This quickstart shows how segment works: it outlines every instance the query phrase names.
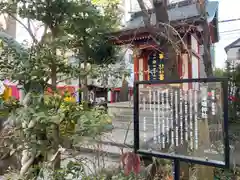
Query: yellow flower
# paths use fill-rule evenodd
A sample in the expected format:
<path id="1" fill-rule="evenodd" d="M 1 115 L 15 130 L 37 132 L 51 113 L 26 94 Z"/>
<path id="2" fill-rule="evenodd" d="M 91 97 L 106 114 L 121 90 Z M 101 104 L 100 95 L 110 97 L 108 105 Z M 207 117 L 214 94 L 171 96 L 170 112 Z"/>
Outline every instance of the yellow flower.
<path id="1" fill-rule="evenodd" d="M 6 86 L 5 85 L 5 90 L 3 94 L 3 99 L 6 100 L 10 99 L 12 93 L 12 89 Z"/>
<path id="2" fill-rule="evenodd" d="M 64 100 L 66 102 L 76 102 L 76 99 L 73 97 L 65 97 Z"/>

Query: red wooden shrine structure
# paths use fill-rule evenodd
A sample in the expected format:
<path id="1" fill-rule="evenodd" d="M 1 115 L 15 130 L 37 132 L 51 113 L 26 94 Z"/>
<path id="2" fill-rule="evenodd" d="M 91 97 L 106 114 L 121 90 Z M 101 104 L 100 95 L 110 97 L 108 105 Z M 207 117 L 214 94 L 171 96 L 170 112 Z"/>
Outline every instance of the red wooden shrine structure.
<path id="1" fill-rule="evenodd" d="M 170 23 L 176 30 L 181 38 L 178 39 L 183 42 L 181 45 L 181 50 L 176 56 L 174 60 L 177 65 L 179 78 L 200 78 L 200 72 L 204 70 L 204 65 L 201 66 L 201 58 L 200 47 L 203 43 L 203 28 L 202 30 L 203 19 L 198 8 L 199 6 L 198 2 L 188 1 L 184 1 L 167 6 Z M 164 65 L 168 59 L 164 52 L 161 52 L 161 47 L 155 44 L 148 31 L 144 26 L 141 12 L 136 12 L 123 30 L 111 34 L 111 41 L 116 45 L 123 45 L 130 44 L 133 51 L 134 65 L 134 80 L 164 80 Z M 207 3 L 206 9 L 208 14 L 207 23 L 208 21 L 211 43 L 215 43 L 218 42 L 218 1 L 212 1 Z M 151 24 L 153 28 L 156 26 L 155 14 L 153 10 L 150 10 L 149 13 L 151 17 Z M 183 89 L 193 88 L 190 83 L 182 86 Z"/>

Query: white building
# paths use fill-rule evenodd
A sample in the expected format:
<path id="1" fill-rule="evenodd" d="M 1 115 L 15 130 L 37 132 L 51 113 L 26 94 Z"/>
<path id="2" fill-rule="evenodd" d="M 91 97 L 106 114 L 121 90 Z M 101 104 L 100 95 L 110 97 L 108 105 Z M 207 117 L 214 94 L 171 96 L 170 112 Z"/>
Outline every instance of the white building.
<path id="1" fill-rule="evenodd" d="M 227 46 L 226 45 L 225 50 L 227 54 L 227 62 L 229 62 L 232 67 L 235 67 L 240 64 L 240 38 L 236 40 Z"/>
<path id="2" fill-rule="evenodd" d="M 125 5 L 126 12 L 127 11 L 129 12 L 127 13 L 125 14 L 130 14 L 136 12 L 141 11 L 138 1 L 139 0 L 122 0 Z M 144 3 L 146 8 L 148 9 L 152 9 L 153 7 L 153 0 L 143 0 Z M 185 0 L 168 0 L 169 5 L 170 4 L 183 1 Z M 129 15 L 126 16 L 129 17 Z M 191 0 L 194 1 L 196 0 Z"/>

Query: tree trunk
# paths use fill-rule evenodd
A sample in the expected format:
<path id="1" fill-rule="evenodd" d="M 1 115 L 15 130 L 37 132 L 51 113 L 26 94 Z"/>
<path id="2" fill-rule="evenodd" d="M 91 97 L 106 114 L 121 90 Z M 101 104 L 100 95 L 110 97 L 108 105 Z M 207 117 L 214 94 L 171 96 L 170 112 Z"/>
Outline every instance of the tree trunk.
<path id="1" fill-rule="evenodd" d="M 55 91 L 57 90 L 57 65 L 56 67 L 55 59 L 52 60 L 51 69 L 51 80 L 52 90 Z M 55 125 L 53 125 L 54 142 L 54 153 L 57 152 L 60 144 L 59 130 L 59 126 Z M 60 164 L 61 160 L 60 153 L 59 153 L 56 158 L 53 167 L 54 165 L 54 169 L 60 169 Z M 51 30 L 52 34 L 52 40 L 54 40 L 56 38 L 57 34 L 57 29 L 52 28 Z M 55 48 L 51 50 L 54 52 L 53 53 L 53 57 L 51 58 L 55 58 L 57 54 L 57 50 Z"/>
<path id="2" fill-rule="evenodd" d="M 203 27 L 203 37 L 204 35 L 203 44 L 204 48 L 203 61 L 205 69 L 205 70 L 207 77 L 213 76 L 212 64 L 211 60 L 210 47 L 210 39 L 209 28 L 207 22 L 204 22 Z"/>
<path id="3" fill-rule="evenodd" d="M 55 59 L 52 59 L 51 64 L 51 84 L 54 91 L 56 90 L 57 86 L 57 67 L 55 61 Z M 51 30 L 52 35 L 52 39 L 51 39 L 52 41 L 56 38 L 57 34 L 57 30 L 54 28 L 50 28 Z M 57 54 L 57 50 L 58 49 L 54 48 L 52 50 L 53 53 L 51 58 L 55 58 Z"/>
<path id="4" fill-rule="evenodd" d="M 143 16 L 142 14 L 143 18 L 143 20 L 146 27 L 150 27 L 150 17 L 148 13 L 148 10 L 147 10 L 143 1 L 144 0 L 138 0 L 138 3 L 140 7 L 142 12 L 143 12 Z"/>
<path id="5" fill-rule="evenodd" d="M 206 3 L 206 1 L 201 1 L 199 0 L 198 7 L 199 10 L 201 14 L 204 18 L 204 21 L 202 26 L 203 28 L 203 48 L 204 46 L 203 62 L 205 67 L 205 71 L 207 76 L 208 77 L 213 75 L 212 64 L 211 59 L 210 48 L 210 44 L 211 42 L 209 28 L 207 20 Z"/>
<path id="6" fill-rule="evenodd" d="M 206 119 L 202 119 L 198 121 L 199 132 L 202 132 L 200 133 L 199 134 L 199 148 L 200 148 L 202 152 L 204 148 L 206 148 L 210 147 L 211 144 L 210 139 L 209 129 L 208 124 L 208 120 Z M 205 180 L 214 179 L 214 169 L 215 168 L 201 165 L 195 165 L 196 170 L 197 168 L 197 172 L 196 174 L 198 179 Z M 197 149 L 195 153 L 197 154 L 197 152 L 198 154 Z M 194 155 L 196 156 L 198 155 Z"/>
<path id="7" fill-rule="evenodd" d="M 165 79 L 177 79 L 179 78 L 177 64 L 177 53 L 178 49 L 175 49 L 177 46 L 176 42 L 179 40 L 173 35 L 173 29 L 171 29 L 167 10 L 167 0 L 163 0 L 159 1 L 160 0 L 154 0 L 153 2 L 154 10 L 155 8 L 156 19 L 157 33 L 159 34 L 154 33 L 155 37 L 160 43 L 160 49 L 163 53 L 165 62 L 164 63 L 164 67 Z"/>
<path id="8" fill-rule="evenodd" d="M 129 89 L 128 86 L 128 82 L 126 81 L 126 77 L 127 76 L 123 75 L 122 86 L 120 90 L 120 102 L 124 102 L 128 101 L 128 93 Z"/>
<path id="9" fill-rule="evenodd" d="M 151 37 L 158 46 L 158 50 L 164 54 L 164 69 L 165 79 L 177 79 L 179 78 L 177 66 L 177 52 L 176 54 L 177 48 L 176 50 L 177 44 L 173 44 L 173 43 L 179 41 L 174 37 L 173 33 L 173 30 L 171 29 L 169 25 L 169 21 L 167 9 L 167 2 L 166 0 L 162 1 L 156 1 L 158 0 L 153 1 L 153 5 L 155 10 L 156 16 L 156 28 L 152 28 L 150 21 L 150 16 L 148 13 L 148 11 L 145 6 L 143 0 L 138 0 L 139 5 L 143 13 L 142 14 L 145 26 L 151 36 Z"/>
<path id="10" fill-rule="evenodd" d="M 56 73 L 57 69 L 56 71 L 56 66 L 54 62 L 52 62 L 51 73 L 51 84 L 54 91 L 57 89 L 57 71 Z"/>
<path id="11" fill-rule="evenodd" d="M 168 16 L 167 7 L 167 0 L 154 0 L 153 3 L 154 11 L 156 15 L 156 29 L 151 26 L 150 18 L 149 14 L 148 14 L 145 6 L 143 0 L 138 0 L 139 5 L 143 13 L 142 14 L 145 26 L 147 29 L 153 40 L 158 46 L 158 50 L 163 53 L 164 57 L 164 78 L 168 80 L 173 79 L 177 79 L 179 78 L 177 64 L 177 53 L 178 49 L 174 49 L 177 47 L 177 44 L 172 44 L 177 42 L 178 40 L 173 34 L 173 29 L 171 29 Z M 180 163 L 182 164 L 181 171 L 182 169 L 184 175 L 187 176 L 189 175 L 189 170 L 188 165 Z M 152 172 L 150 176 L 154 177 L 156 172 Z"/>
<path id="12" fill-rule="evenodd" d="M 83 101 L 88 102 L 89 101 L 88 96 L 88 79 L 87 75 L 83 78 L 82 85 L 83 99 Z M 85 59 L 84 62 L 84 71 L 87 72 L 87 59 Z"/>
<path id="13" fill-rule="evenodd" d="M 179 79 L 178 68 L 178 67 L 177 55 L 174 49 L 171 45 L 167 44 L 166 45 L 166 46 L 161 48 L 161 49 L 164 53 L 164 75 L 166 80 L 174 80 Z"/>

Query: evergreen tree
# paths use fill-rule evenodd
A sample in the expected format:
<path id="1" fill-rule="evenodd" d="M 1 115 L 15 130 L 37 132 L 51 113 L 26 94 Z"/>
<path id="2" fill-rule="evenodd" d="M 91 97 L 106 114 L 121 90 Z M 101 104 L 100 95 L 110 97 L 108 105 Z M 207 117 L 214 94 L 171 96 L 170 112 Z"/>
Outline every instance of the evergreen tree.
<path id="1" fill-rule="evenodd" d="M 0 62 L 1 66 L 1 79 L 8 79 L 24 86 L 26 94 L 21 106 L 13 108 L 10 112 L 7 123 L 12 127 L 6 131 L 12 134 L 4 138 L 10 156 L 17 151 L 22 153 L 21 171 L 20 172 L 21 176 L 39 174 L 39 169 L 32 174 L 32 168 L 34 165 L 41 166 L 43 161 L 51 164 L 55 170 L 60 168 L 60 162 L 61 146 L 64 146 L 63 140 L 66 138 L 70 141 L 75 137 L 89 135 L 95 136 L 101 132 L 102 117 L 106 116 L 99 111 L 89 109 L 80 104 L 64 101 L 67 95 L 56 92 L 48 96 L 42 92 L 49 86 L 52 90 L 56 90 L 56 86 L 60 82 L 59 77 L 62 76 L 68 78 L 80 77 L 85 79 L 92 71 L 92 69 L 81 68 L 69 62 L 69 53 L 78 58 L 81 56 L 84 63 L 99 64 L 108 62 L 104 61 L 111 58 L 114 62 L 114 48 L 106 42 L 106 38 L 104 32 L 111 29 L 109 22 L 111 18 L 105 14 L 100 12 L 99 8 L 87 0 L 12 0 L 0 1 L 0 13 L 8 15 L 22 25 L 29 34 L 32 39 L 28 47 L 19 47 L 17 43 L 13 43 L 10 39 L 0 34 L 2 42 Z M 37 22 L 43 26 L 43 33 L 40 39 L 35 36 L 31 26 L 31 22 Z M 26 25 L 21 19 L 28 20 Z"/>
<path id="2" fill-rule="evenodd" d="M 234 124 L 236 123 L 240 123 L 239 121 L 240 119 L 240 65 L 236 66 L 236 67 L 231 65 L 230 63 L 227 63 L 227 77 L 229 77 L 229 90 L 228 88 L 229 96 L 229 118 L 230 122 Z"/>

